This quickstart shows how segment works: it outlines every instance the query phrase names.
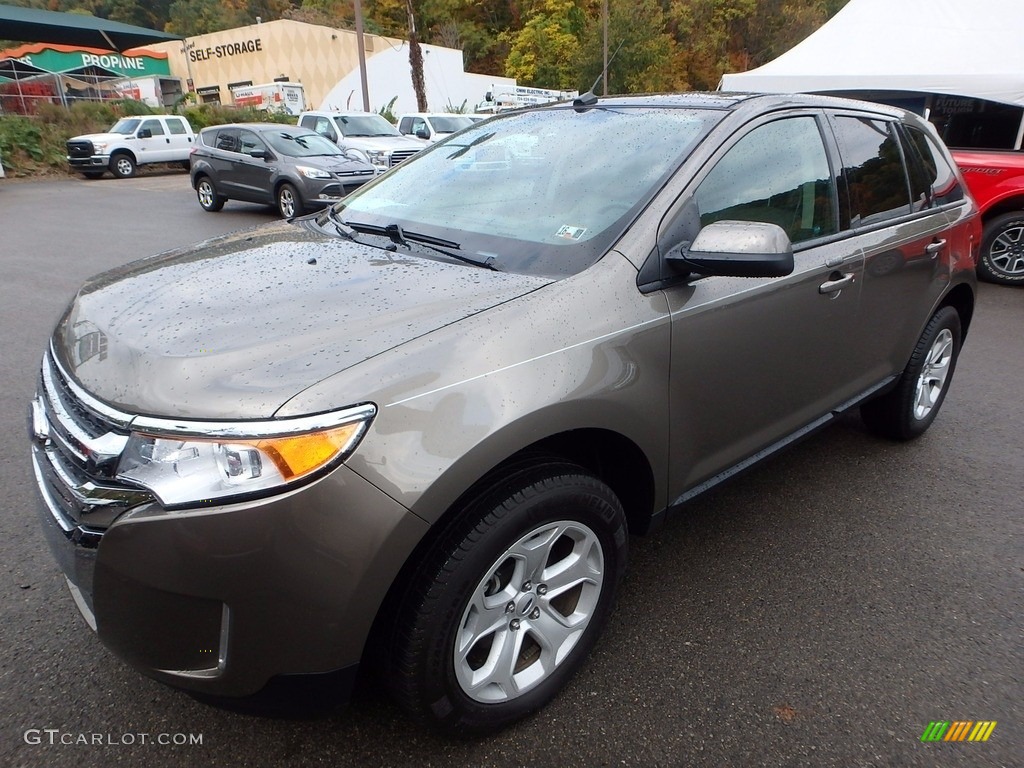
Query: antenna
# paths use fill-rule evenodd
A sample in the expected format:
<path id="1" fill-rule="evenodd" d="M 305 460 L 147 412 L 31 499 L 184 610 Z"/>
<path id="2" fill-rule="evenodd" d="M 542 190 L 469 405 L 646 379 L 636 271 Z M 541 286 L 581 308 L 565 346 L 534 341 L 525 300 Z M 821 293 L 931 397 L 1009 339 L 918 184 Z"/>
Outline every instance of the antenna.
<path id="1" fill-rule="evenodd" d="M 597 104 L 599 100 L 594 92 L 598 84 L 605 75 L 623 44 L 623 39 L 616 48 L 607 65 L 596 78 L 593 84 L 588 91 L 574 100 L 572 105 L 577 112 L 583 112 Z"/>

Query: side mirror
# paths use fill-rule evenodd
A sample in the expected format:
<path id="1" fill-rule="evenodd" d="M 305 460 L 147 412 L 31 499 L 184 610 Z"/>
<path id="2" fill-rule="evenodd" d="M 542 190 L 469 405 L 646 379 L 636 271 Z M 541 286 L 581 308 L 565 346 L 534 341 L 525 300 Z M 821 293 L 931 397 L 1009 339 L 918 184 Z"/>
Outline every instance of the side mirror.
<path id="1" fill-rule="evenodd" d="M 152 132 L 149 128 L 144 128 L 139 130 L 137 134 L 137 138 L 143 139 L 152 138 Z"/>
<path id="2" fill-rule="evenodd" d="M 421 139 L 428 140 L 430 139 L 430 132 L 428 128 L 424 127 L 419 127 L 415 132 L 416 137 Z"/>
<path id="3" fill-rule="evenodd" d="M 771 223 L 723 220 L 708 225 L 701 229 L 693 243 L 668 252 L 665 259 L 671 264 L 704 274 L 750 278 L 765 277 L 779 277 L 791 274 L 795 268 L 791 241 L 785 231 L 777 225 Z"/>
<path id="4" fill-rule="evenodd" d="M 251 157 L 255 158 L 270 159 L 269 153 L 264 149 L 253 149 L 248 153 Z"/>

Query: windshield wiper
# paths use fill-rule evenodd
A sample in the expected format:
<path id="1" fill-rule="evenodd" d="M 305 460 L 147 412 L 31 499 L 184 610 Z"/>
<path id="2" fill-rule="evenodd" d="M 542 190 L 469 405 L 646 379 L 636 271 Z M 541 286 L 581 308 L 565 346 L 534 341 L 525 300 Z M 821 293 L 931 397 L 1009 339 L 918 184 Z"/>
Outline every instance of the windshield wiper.
<path id="1" fill-rule="evenodd" d="M 455 252 L 462 249 L 459 243 L 421 233 L 407 231 L 397 223 L 381 226 L 355 222 L 342 222 L 347 228 L 355 231 L 384 236 L 389 238 L 395 246 L 399 246 L 412 250 L 412 243 L 419 247 L 433 251 L 456 261 L 470 265 L 498 272 L 503 271 L 494 265 L 494 257 L 490 256 L 485 259 L 479 259 Z"/>
<path id="2" fill-rule="evenodd" d="M 353 242 L 360 242 L 357 237 L 356 230 L 347 224 L 337 213 L 333 208 L 328 208 L 328 217 L 340 236 Z"/>

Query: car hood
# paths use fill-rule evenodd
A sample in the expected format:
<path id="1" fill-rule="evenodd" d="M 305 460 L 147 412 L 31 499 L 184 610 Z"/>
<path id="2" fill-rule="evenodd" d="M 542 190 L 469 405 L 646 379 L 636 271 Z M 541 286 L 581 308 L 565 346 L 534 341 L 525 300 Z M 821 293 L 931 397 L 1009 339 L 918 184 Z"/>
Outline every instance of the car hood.
<path id="1" fill-rule="evenodd" d="M 313 156 L 289 158 L 290 163 L 295 166 L 303 165 L 338 173 L 353 173 L 362 171 L 371 176 L 376 172 L 373 166 L 362 161 L 350 159 L 342 155 L 325 155 L 323 156 Z"/>
<path id="2" fill-rule="evenodd" d="M 75 141 L 86 140 L 94 142 L 108 142 L 126 139 L 126 134 L 112 133 L 98 133 L 76 136 L 67 141 Z"/>
<path id="3" fill-rule="evenodd" d="M 319 381 L 430 332 L 550 284 L 550 279 L 502 273 L 387 251 L 324 235 L 310 219 L 292 223 L 283 222 L 210 240 L 200 245 L 138 262 L 94 278 L 82 288 L 55 331 L 53 348 L 63 367 L 91 394 L 115 407 L 132 413 L 183 418 L 269 418 L 286 401 Z M 351 403 L 372 399 L 373 392 L 352 392 Z"/>
<path id="4" fill-rule="evenodd" d="M 414 150 L 421 150 L 425 146 L 422 141 L 402 136 L 367 137 L 363 136 L 345 136 L 339 141 L 340 145 L 363 149 L 391 151 Z"/>

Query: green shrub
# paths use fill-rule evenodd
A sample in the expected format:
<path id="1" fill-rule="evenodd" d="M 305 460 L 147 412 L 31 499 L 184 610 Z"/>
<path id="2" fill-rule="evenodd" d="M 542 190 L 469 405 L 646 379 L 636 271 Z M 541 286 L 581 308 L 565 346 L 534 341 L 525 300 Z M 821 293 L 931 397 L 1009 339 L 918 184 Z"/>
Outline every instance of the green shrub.
<path id="1" fill-rule="evenodd" d="M 58 172 L 67 173 L 66 141 L 73 136 L 105 132 L 121 117 L 163 113 L 141 102 L 130 100 L 101 101 L 75 101 L 68 109 L 58 104 L 42 103 L 37 106 L 36 114 L 30 116 L 0 115 L 0 154 L 6 171 L 12 176 L 27 176 Z M 268 113 L 257 109 L 205 104 L 201 105 L 189 104 L 183 99 L 181 111 L 196 132 L 207 126 L 235 122 L 272 122 L 295 124 L 296 118 L 287 114 Z"/>

